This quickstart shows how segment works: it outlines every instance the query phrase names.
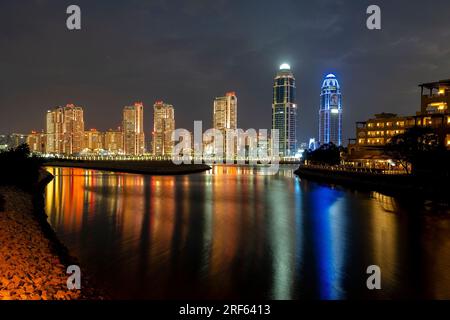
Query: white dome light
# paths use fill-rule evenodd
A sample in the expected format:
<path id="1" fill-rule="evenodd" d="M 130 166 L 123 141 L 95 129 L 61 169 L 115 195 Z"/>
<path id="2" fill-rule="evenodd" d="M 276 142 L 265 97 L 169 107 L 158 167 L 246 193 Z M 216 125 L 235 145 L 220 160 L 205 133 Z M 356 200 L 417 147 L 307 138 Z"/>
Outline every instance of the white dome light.
<path id="1" fill-rule="evenodd" d="M 337 77 L 333 74 L 329 74 L 325 77 L 328 78 L 335 78 Z"/>
<path id="2" fill-rule="evenodd" d="M 280 70 L 290 70 L 291 68 L 289 64 L 285 63 L 284 63 L 280 66 Z"/>

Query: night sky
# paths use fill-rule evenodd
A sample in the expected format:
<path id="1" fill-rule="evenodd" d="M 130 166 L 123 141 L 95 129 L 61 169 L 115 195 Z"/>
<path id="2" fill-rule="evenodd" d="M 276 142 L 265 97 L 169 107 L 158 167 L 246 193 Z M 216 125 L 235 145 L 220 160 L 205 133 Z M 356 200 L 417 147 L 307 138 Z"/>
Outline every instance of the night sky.
<path id="1" fill-rule="evenodd" d="M 84 106 L 86 128 L 109 129 L 120 125 L 123 106 L 142 100 L 145 106 L 145 131 L 152 131 L 152 106 L 155 100 L 163 100 L 175 106 L 176 126 L 191 129 L 195 120 L 204 120 L 204 126 L 211 126 L 213 98 L 235 90 L 238 96 L 238 127 L 243 128 L 271 128 L 272 79 L 282 61 L 290 63 L 297 80 L 297 94 L 299 106 L 298 125 L 299 142 L 307 141 L 309 137 L 317 137 L 320 87 L 324 76 L 331 72 L 336 74 L 342 86 L 344 109 L 344 138 L 354 137 L 354 123 L 382 111 L 413 114 L 419 109 L 419 83 L 450 78 L 450 0 L 418 1 L 345 0 L 292 1 L 160 0 L 85 0 L 0 0 L 0 133 L 6 133 L 45 129 L 45 110 L 68 103 Z M 366 27 L 366 8 L 371 4 L 378 4 L 382 10 L 382 31 L 369 31 Z M 82 31 L 69 31 L 66 27 L 66 8 L 71 4 L 80 5 L 82 12 Z"/>

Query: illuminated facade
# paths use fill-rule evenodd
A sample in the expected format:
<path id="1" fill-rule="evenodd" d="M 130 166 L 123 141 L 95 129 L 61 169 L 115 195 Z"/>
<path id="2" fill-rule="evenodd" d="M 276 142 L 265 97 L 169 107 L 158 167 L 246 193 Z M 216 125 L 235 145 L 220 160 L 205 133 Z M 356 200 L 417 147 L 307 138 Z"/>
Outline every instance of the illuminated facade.
<path id="1" fill-rule="evenodd" d="M 406 129 L 416 126 L 431 128 L 438 135 L 440 143 L 448 149 L 450 149 L 450 115 L 448 107 L 450 100 L 450 80 L 445 80 L 432 83 L 421 84 L 421 110 L 412 116 L 400 116 L 390 113 L 383 113 L 375 115 L 375 117 L 363 122 L 356 122 L 356 139 L 351 139 L 348 147 L 349 151 L 349 161 L 354 162 L 362 162 L 363 164 L 372 166 L 375 163 L 381 163 L 389 160 L 379 148 L 390 142 L 391 138 L 396 135 L 404 133 Z"/>
<path id="2" fill-rule="evenodd" d="M 421 114 L 449 114 L 450 96 L 450 79 L 448 80 L 442 80 L 437 82 L 420 84 L 419 86 L 421 89 Z"/>
<path id="3" fill-rule="evenodd" d="M 79 153 L 83 150 L 84 134 L 84 116 L 82 108 L 71 104 L 69 104 L 64 107 L 58 107 L 47 112 L 46 123 L 46 132 L 47 136 L 46 151 L 47 153 L 71 155 Z"/>
<path id="4" fill-rule="evenodd" d="M 224 132 L 227 129 L 237 129 L 237 97 L 235 92 L 228 92 L 225 96 L 221 97 L 216 97 L 214 101 L 213 122 L 213 128 L 220 130 Z"/>
<path id="5" fill-rule="evenodd" d="M 272 110 L 272 129 L 277 129 L 279 132 L 279 150 L 280 156 L 294 156 L 297 150 L 296 127 L 297 110 L 296 99 L 296 89 L 295 78 L 288 64 L 282 64 L 274 80 Z"/>
<path id="6" fill-rule="evenodd" d="M 397 114 L 387 113 L 383 113 L 379 114 L 376 114 L 375 117 L 363 122 L 357 122 L 356 125 L 356 145 L 357 150 L 362 150 L 367 155 L 375 155 L 381 152 L 370 147 L 372 146 L 381 146 L 389 143 L 391 138 L 396 135 L 404 133 L 405 129 L 415 125 L 415 118 L 412 116 L 407 117 L 403 116 L 398 116 Z"/>
<path id="7" fill-rule="evenodd" d="M 319 145 L 332 143 L 338 146 L 342 146 L 342 99 L 340 85 L 335 75 L 329 73 L 323 82 L 321 90 L 319 114 Z"/>
<path id="8" fill-rule="evenodd" d="M 171 155 L 172 153 L 174 143 L 172 142 L 171 137 L 172 134 L 175 129 L 175 123 L 174 108 L 172 105 L 164 103 L 163 101 L 157 101 L 154 105 L 154 113 L 153 146 L 153 154 L 157 156 Z"/>
<path id="9" fill-rule="evenodd" d="M 214 99 L 213 112 L 213 128 L 221 131 L 224 139 L 223 154 L 225 154 L 227 149 L 226 141 L 225 139 L 227 130 L 237 130 L 237 97 L 235 92 L 228 92 L 225 96 L 221 97 L 217 97 Z M 233 149 L 236 153 L 236 142 Z"/>
<path id="10" fill-rule="evenodd" d="M 100 151 L 103 147 L 104 141 L 103 143 L 104 134 L 95 129 L 91 129 L 91 130 L 85 132 L 84 137 L 84 149 L 85 153 L 86 151 L 90 153 L 96 153 Z"/>
<path id="11" fill-rule="evenodd" d="M 63 143 L 62 145 L 63 138 L 62 134 L 63 130 L 63 109 L 64 108 L 61 107 L 48 111 L 46 117 L 46 130 L 47 136 L 46 153 L 59 153 L 59 151 L 63 149 Z"/>
<path id="12" fill-rule="evenodd" d="M 145 136 L 144 132 L 143 109 L 143 105 L 140 101 L 131 106 L 125 106 L 123 110 L 123 123 L 122 127 L 123 137 L 123 143 L 124 153 L 128 155 L 141 155 L 145 153 Z"/>
<path id="13" fill-rule="evenodd" d="M 26 144 L 27 143 L 32 153 L 45 153 L 46 151 L 46 145 L 47 141 L 46 134 L 42 132 L 39 132 L 33 131 L 27 136 L 26 140 Z"/>
<path id="14" fill-rule="evenodd" d="M 111 154 L 122 154 L 124 153 L 123 142 L 123 134 L 121 130 L 120 129 L 116 130 L 109 129 L 109 130 L 104 133 L 104 150 Z"/>

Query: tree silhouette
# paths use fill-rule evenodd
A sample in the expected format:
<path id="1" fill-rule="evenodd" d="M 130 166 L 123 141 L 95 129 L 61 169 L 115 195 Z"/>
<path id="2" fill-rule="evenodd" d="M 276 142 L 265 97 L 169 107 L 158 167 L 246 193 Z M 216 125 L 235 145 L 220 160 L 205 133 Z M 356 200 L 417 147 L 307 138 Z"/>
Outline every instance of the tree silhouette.
<path id="1" fill-rule="evenodd" d="M 392 137 L 391 141 L 384 146 L 384 153 L 400 164 L 408 174 L 414 172 L 418 163 L 419 159 L 423 158 L 423 154 L 431 153 L 440 150 L 441 146 L 439 142 L 439 137 L 433 129 L 428 127 L 423 127 L 416 126 L 406 129 L 404 133 Z M 412 168 L 412 172 L 408 169 L 410 164 Z"/>
<path id="2" fill-rule="evenodd" d="M 39 180 L 39 173 L 42 163 L 40 159 L 31 156 L 30 148 L 27 144 L 23 144 L 15 148 L 4 152 L 0 152 L 0 185 L 15 185 L 25 189 L 30 189 Z"/>
<path id="3" fill-rule="evenodd" d="M 306 150 L 304 154 L 304 159 L 313 164 L 336 165 L 340 164 L 341 160 L 341 153 L 345 148 L 339 147 L 332 143 L 324 144 L 314 151 L 310 150 Z"/>

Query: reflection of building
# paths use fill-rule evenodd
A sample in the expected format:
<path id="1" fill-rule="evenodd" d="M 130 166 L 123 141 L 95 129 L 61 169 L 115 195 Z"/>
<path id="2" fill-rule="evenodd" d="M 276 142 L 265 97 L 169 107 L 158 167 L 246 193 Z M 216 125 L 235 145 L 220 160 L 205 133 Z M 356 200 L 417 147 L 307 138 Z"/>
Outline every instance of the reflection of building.
<path id="1" fill-rule="evenodd" d="M 356 139 L 351 139 L 348 147 L 349 151 L 349 161 L 370 166 L 379 165 L 389 161 L 388 157 L 384 155 L 381 147 L 390 142 L 391 138 L 396 135 L 404 133 L 406 129 L 415 126 L 419 126 L 432 128 L 438 135 L 442 144 L 450 149 L 450 114 L 447 106 L 450 101 L 450 80 L 446 80 L 433 83 L 421 84 L 421 110 L 414 116 L 400 116 L 390 113 L 383 113 L 375 115 L 375 117 L 366 121 L 356 123 Z"/>
<path id="2" fill-rule="evenodd" d="M 84 130 L 84 122 L 83 109 L 72 104 L 69 104 L 64 107 L 60 107 L 47 111 L 47 121 L 46 125 L 47 141 L 46 147 L 47 149 L 47 153 L 66 154 L 67 155 L 79 153 L 83 150 Z"/>
<path id="3" fill-rule="evenodd" d="M 279 132 L 279 151 L 281 156 L 294 156 L 296 153 L 296 127 L 297 105 L 295 104 L 296 96 L 295 92 L 296 88 L 294 76 L 290 69 L 290 65 L 282 64 L 274 80 L 272 111 L 272 129 L 277 129 Z"/>
<path id="4" fill-rule="evenodd" d="M 32 153 L 45 153 L 46 151 L 46 143 L 47 141 L 46 134 L 41 132 L 32 131 L 27 137 L 26 142 L 28 145 Z"/>
<path id="5" fill-rule="evenodd" d="M 103 133 L 100 132 L 95 129 L 91 129 L 90 131 L 86 131 L 84 135 L 84 149 L 89 151 L 90 152 L 97 152 L 102 149 L 103 149 Z"/>
<path id="6" fill-rule="evenodd" d="M 172 141 L 171 136 L 175 128 L 175 124 L 174 109 L 172 105 L 166 104 L 162 101 L 157 101 L 154 105 L 154 118 L 153 141 L 153 154 L 158 156 L 163 155 L 171 155 L 172 153 L 174 143 Z"/>
<path id="7" fill-rule="evenodd" d="M 123 152 L 123 134 L 121 130 L 120 129 L 116 130 L 109 129 L 109 130 L 104 133 L 104 145 L 103 149 L 108 152 L 114 154 L 122 154 Z"/>
<path id="8" fill-rule="evenodd" d="M 319 113 L 319 145 L 331 143 L 339 146 L 342 145 L 342 100 L 339 82 L 333 74 L 328 74 L 323 82 L 321 92 L 321 97 Z"/>
<path id="9" fill-rule="evenodd" d="M 225 96 L 221 97 L 216 97 L 214 101 L 213 120 L 213 128 L 221 131 L 223 136 L 224 142 L 223 146 L 225 155 L 227 149 L 226 142 L 226 136 L 227 130 L 237 130 L 237 97 L 235 92 L 228 92 Z M 236 152 L 236 148 L 234 146 L 233 150 L 234 154 Z"/>
<path id="10" fill-rule="evenodd" d="M 143 103 L 136 102 L 133 106 L 125 106 L 123 110 L 123 123 L 122 127 L 123 133 L 123 146 L 125 154 L 130 155 L 140 155 L 144 154 L 145 150 L 145 136 L 144 132 L 143 109 Z"/>

